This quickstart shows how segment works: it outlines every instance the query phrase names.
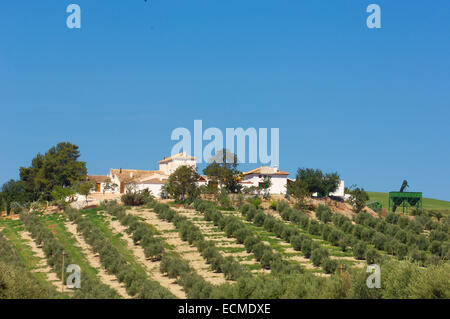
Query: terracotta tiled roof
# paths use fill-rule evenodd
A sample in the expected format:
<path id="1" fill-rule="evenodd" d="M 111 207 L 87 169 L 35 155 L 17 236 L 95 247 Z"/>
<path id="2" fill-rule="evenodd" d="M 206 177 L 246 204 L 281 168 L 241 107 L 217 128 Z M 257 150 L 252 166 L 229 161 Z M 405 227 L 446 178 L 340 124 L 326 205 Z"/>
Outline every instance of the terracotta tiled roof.
<path id="1" fill-rule="evenodd" d="M 111 175 L 116 175 L 120 182 L 126 183 L 137 182 L 145 177 L 149 177 L 155 174 L 160 174 L 164 175 L 164 173 L 160 171 L 141 170 L 129 169 L 111 169 Z"/>
<path id="2" fill-rule="evenodd" d="M 99 183 L 106 182 L 109 178 L 108 176 L 104 175 L 88 175 L 87 177 L 89 182 L 90 181 L 92 182 Z"/>
<path id="3" fill-rule="evenodd" d="M 166 163 L 171 161 L 175 159 L 180 159 L 195 160 L 195 157 L 187 155 L 186 153 L 178 153 L 178 154 L 165 158 L 157 163 L 161 164 Z"/>
<path id="4" fill-rule="evenodd" d="M 149 184 L 165 184 L 169 181 L 168 180 L 167 178 L 151 178 L 149 179 L 141 180 L 142 183 Z"/>
<path id="5" fill-rule="evenodd" d="M 262 166 L 247 172 L 244 172 L 243 175 L 258 174 L 262 174 L 271 176 L 284 175 L 289 175 L 289 173 L 284 171 L 279 170 L 271 167 L 266 166 Z"/>

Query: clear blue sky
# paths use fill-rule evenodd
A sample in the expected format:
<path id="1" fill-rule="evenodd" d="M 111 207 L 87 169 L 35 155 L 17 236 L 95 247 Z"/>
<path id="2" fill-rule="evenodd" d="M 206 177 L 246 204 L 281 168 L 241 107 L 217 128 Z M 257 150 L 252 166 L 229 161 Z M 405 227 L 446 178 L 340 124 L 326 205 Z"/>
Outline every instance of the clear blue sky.
<path id="1" fill-rule="evenodd" d="M 109 168 L 156 169 L 156 161 L 169 154 L 174 143 L 169 137 L 175 127 L 192 128 L 194 119 L 202 119 L 204 127 L 280 127 L 280 168 L 289 171 L 294 178 L 297 167 L 310 167 L 339 172 L 348 185 L 356 184 L 373 191 L 397 190 L 405 177 L 409 182 L 411 191 L 423 191 L 425 196 L 450 200 L 450 0 L 419 1 L 299 0 L 285 1 L 153 0 L 151 4 L 141 1 L 71 0 L 7 1 L 0 2 L 0 100 L 2 137 L 0 141 L 0 183 L 18 177 L 19 166 L 28 166 L 35 155 L 62 141 L 78 144 L 90 174 L 106 174 Z M 66 27 L 66 6 L 75 2 L 82 7 L 82 30 L 71 30 Z M 380 4 L 382 11 L 382 30 L 366 28 L 366 7 L 371 3 Z"/>

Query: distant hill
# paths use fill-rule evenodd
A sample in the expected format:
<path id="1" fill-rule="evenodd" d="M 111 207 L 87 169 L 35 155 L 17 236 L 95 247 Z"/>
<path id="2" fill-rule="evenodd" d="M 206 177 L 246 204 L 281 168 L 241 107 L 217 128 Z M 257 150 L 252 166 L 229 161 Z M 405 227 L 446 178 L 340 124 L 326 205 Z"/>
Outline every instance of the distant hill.
<path id="1" fill-rule="evenodd" d="M 423 198 L 423 208 L 425 209 L 436 210 L 450 210 L 450 202 L 446 201 L 428 198 Z M 387 208 L 388 206 L 388 200 L 389 196 L 388 193 L 376 192 L 371 192 L 367 191 L 368 194 L 370 198 L 369 202 L 370 201 L 376 201 L 380 202 L 383 206 L 383 208 Z"/>

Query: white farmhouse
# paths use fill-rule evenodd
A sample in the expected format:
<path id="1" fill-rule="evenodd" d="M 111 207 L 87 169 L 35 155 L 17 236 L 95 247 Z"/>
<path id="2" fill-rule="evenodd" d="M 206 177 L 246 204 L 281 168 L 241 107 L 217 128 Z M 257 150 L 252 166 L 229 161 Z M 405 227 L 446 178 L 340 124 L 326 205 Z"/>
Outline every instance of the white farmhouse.
<path id="1" fill-rule="evenodd" d="M 188 166 L 196 168 L 196 162 L 195 157 L 190 156 L 185 153 L 181 153 L 165 158 L 159 162 L 159 170 L 146 170 L 124 169 L 111 169 L 108 177 L 110 178 L 111 182 L 118 185 L 116 193 L 124 194 L 128 189 L 132 189 L 136 191 L 149 190 L 155 197 L 160 197 L 163 185 L 167 183 L 169 177 L 175 170 L 181 166 Z"/>
<path id="2" fill-rule="evenodd" d="M 121 194 L 125 193 L 131 186 L 136 190 L 142 189 L 140 181 L 145 178 L 156 176 L 162 176 L 167 177 L 160 172 L 161 171 L 147 170 L 123 169 L 111 169 L 109 175 L 112 182 L 118 185 L 116 192 Z"/>
<path id="3" fill-rule="evenodd" d="M 345 194 L 345 187 L 344 180 L 340 180 L 338 187 L 335 192 L 329 193 L 329 196 L 334 197 L 344 198 Z"/>
<path id="4" fill-rule="evenodd" d="M 287 181 L 287 177 L 290 173 L 283 171 L 279 170 L 277 166 L 271 167 L 266 166 L 262 166 L 253 170 L 243 173 L 245 179 L 240 183 L 245 187 L 249 187 L 251 186 L 260 187 L 264 181 L 264 177 L 270 177 L 272 185 L 269 189 L 269 194 L 286 194 Z"/>

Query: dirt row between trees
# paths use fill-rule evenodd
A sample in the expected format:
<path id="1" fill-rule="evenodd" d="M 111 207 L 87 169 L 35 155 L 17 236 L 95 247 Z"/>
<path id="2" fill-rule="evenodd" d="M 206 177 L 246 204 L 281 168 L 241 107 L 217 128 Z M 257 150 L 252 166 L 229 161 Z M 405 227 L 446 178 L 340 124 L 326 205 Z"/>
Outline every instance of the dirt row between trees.
<path id="1" fill-rule="evenodd" d="M 203 220 L 203 215 L 195 210 L 191 209 L 179 208 L 174 208 L 177 212 L 184 216 L 188 218 L 198 227 L 202 230 L 202 232 L 209 240 L 214 241 L 219 250 L 222 248 L 226 249 L 230 249 L 232 252 L 220 251 L 221 254 L 225 256 L 233 256 L 237 258 L 241 264 L 251 265 L 249 266 L 259 265 L 259 262 L 255 260 L 253 254 L 247 252 L 245 246 L 237 243 L 235 238 L 228 238 L 225 233 L 216 226 L 211 222 Z M 266 270 L 261 268 L 262 269 L 253 269 L 251 273 L 270 273 L 270 270 Z M 242 250 L 240 251 L 232 251 L 234 249 Z"/>
<path id="2" fill-rule="evenodd" d="M 354 257 L 350 256 L 334 256 L 330 254 L 330 259 L 340 260 L 339 259 L 350 261 L 354 263 L 353 267 L 361 267 L 365 266 L 365 265 L 364 261 L 359 260 Z M 272 213 L 268 213 L 278 219 L 284 222 L 284 223 L 292 225 L 298 228 L 298 226 L 293 223 L 292 222 L 283 220 L 278 212 L 274 212 L 272 209 Z M 311 238 L 314 240 L 318 242 L 322 245 L 330 246 L 334 246 L 332 244 L 322 239 Z M 282 242 L 285 244 L 289 246 L 290 246 L 290 244 L 285 242 Z M 320 220 L 316 219 L 317 220 L 321 223 L 322 223 Z"/>
<path id="3" fill-rule="evenodd" d="M 291 260 L 297 262 L 306 269 L 313 270 L 319 270 L 322 268 L 314 266 L 310 259 L 303 256 L 302 253 L 293 249 L 292 245 L 279 238 L 274 234 L 267 232 L 264 228 L 255 226 L 252 222 L 246 221 L 239 213 L 231 212 L 222 212 L 225 214 L 231 215 L 236 217 L 249 226 L 253 226 L 264 232 L 269 233 L 266 235 L 276 242 L 276 243 L 282 250 L 282 254 L 286 259 Z M 263 242 L 269 245 L 276 251 L 278 250 L 273 247 L 273 244 L 267 241 Z M 319 273 L 315 273 L 321 275 L 326 275 Z"/>
<path id="4" fill-rule="evenodd" d="M 292 245 L 277 237 L 275 234 L 267 232 L 264 228 L 255 226 L 252 222 L 247 222 L 239 212 L 220 211 L 225 215 L 229 215 L 237 217 L 243 222 L 252 227 L 255 227 L 259 230 L 266 233 L 265 235 L 270 238 L 272 242 L 264 241 L 267 245 L 270 245 L 276 252 L 277 250 L 273 246 L 273 241 L 276 241 L 276 244 L 279 248 L 286 259 L 297 262 L 306 269 L 313 271 L 314 274 L 320 276 L 330 276 L 322 272 L 322 268 L 314 266 L 311 260 L 307 258 L 300 252 L 295 250 Z M 210 237 L 209 239 L 216 241 L 217 247 L 229 247 L 231 248 L 246 247 L 241 244 L 237 244 L 235 238 L 227 238 L 225 233 L 211 222 L 203 220 L 203 214 L 193 209 L 187 208 L 172 208 L 187 217 L 203 230 L 205 235 Z M 330 250 L 330 259 L 339 260 L 345 260 L 353 263 L 352 267 L 364 267 L 365 265 L 364 261 L 358 260 L 350 256 L 333 256 Z M 243 252 L 238 252 L 224 253 L 238 257 L 247 257 L 250 255 L 245 251 Z M 246 259 L 239 262 L 252 265 L 258 264 L 258 261 Z M 331 246 L 331 244 L 321 239 L 311 238 L 323 245 Z M 271 215 L 284 222 L 289 223 L 295 226 L 294 224 L 284 221 L 278 213 L 272 214 Z M 253 272 L 268 272 L 262 270 L 253 270 Z"/>
<path id="5" fill-rule="evenodd" d="M 117 292 L 121 297 L 126 298 L 133 298 L 127 292 L 123 284 L 120 283 L 114 275 L 109 275 L 101 264 L 99 255 L 94 253 L 91 246 L 87 244 L 83 237 L 78 234 L 76 224 L 67 221 L 64 225 L 67 230 L 73 237 L 76 241 L 77 245 L 81 250 L 86 257 L 89 263 L 92 267 L 98 271 L 97 275 L 100 280 L 105 284 L 109 286 Z"/>
<path id="6" fill-rule="evenodd" d="M 126 241 L 127 247 L 133 254 L 135 258 L 146 270 L 149 277 L 156 281 L 160 283 L 161 286 L 167 289 L 174 295 L 178 298 L 183 299 L 187 299 L 187 296 L 182 286 L 172 279 L 165 275 L 160 272 L 160 261 L 154 261 L 146 258 L 144 253 L 144 249 L 139 245 L 135 245 L 132 239 L 132 236 L 127 233 L 126 232 L 127 227 L 123 226 L 118 220 L 114 220 L 111 216 L 106 215 L 106 219 L 109 223 L 110 228 L 114 233 L 122 235 L 122 239 Z"/>
<path id="7" fill-rule="evenodd" d="M 35 267 L 37 268 L 31 270 L 31 272 L 38 273 L 43 273 L 46 277 L 47 281 L 50 283 L 59 291 L 61 290 L 61 281 L 53 270 L 49 265 L 48 267 L 47 259 L 43 250 L 42 247 L 38 246 L 28 231 L 22 231 L 18 234 L 24 241 L 24 242 L 30 249 L 36 258 L 37 257 L 39 260 Z M 65 285 L 64 286 L 64 292 L 70 295 L 74 292 Z"/>
<path id="8" fill-rule="evenodd" d="M 161 220 L 154 211 L 146 209 L 131 209 L 126 212 L 142 218 L 148 223 L 154 226 L 160 233 L 160 237 L 168 244 L 172 247 L 174 251 L 180 254 L 199 275 L 212 284 L 219 285 L 225 283 L 227 281 L 222 273 L 216 273 L 210 269 L 210 265 L 206 263 L 206 261 L 201 255 L 195 246 L 191 246 L 188 242 L 186 242 L 181 239 L 177 230 L 173 223 Z"/>

